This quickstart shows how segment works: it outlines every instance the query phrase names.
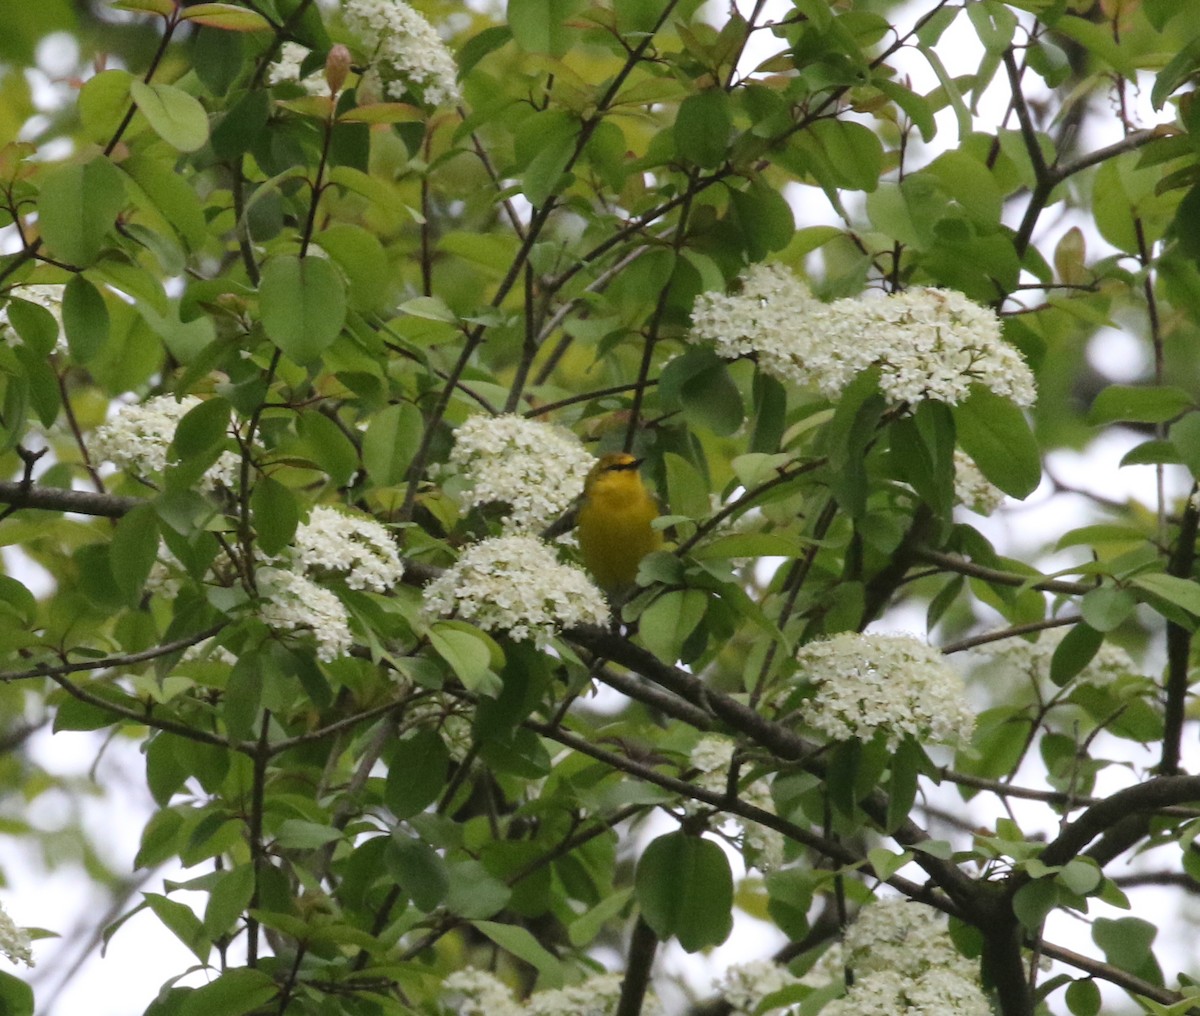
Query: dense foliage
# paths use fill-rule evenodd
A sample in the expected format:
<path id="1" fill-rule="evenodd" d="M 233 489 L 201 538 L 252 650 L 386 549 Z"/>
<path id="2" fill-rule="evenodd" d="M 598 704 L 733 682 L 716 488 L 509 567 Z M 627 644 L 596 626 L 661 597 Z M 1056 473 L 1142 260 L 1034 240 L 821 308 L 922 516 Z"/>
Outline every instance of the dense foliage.
<path id="1" fill-rule="evenodd" d="M 64 781 L 36 764 L 30 739 L 105 736 L 140 747 L 156 811 L 143 830 L 136 869 L 182 864 L 184 881 L 150 880 L 121 913 L 148 910 L 195 955 L 192 970 L 161 970 L 152 1015 L 654 1012 L 654 961 L 668 949 L 699 953 L 728 939 L 736 910 L 770 921 L 788 945 L 723 982 L 708 1011 L 1096 1013 L 1103 1004 L 1189 1012 L 1196 958 L 1159 951 L 1155 913 L 1130 909 L 1147 883 L 1182 897 L 1200 886 L 1200 777 L 1190 775 L 1200 460 L 1200 150 L 1191 82 L 1200 72 L 1200 29 L 1190 0 L 805 0 L 718 10 L 694 0 L 509 0 L 506 9 L 372 0 L 38 2 L 5 7 L 0 43 L 1 544 L 11 549 L 0 585 L 0 722 L 7 835 L 37 839 L 21 808 Z M 538 538 L 570 505 L 596 455 L 632 451 L 663 502 L 667 544 L 643 560 L 635 589 L 599 591 L 570 543 Z M 1045 468 L 1048 455 L 1123 441 L 1122 467 L 1152 476 L 1141 499 L 1114 498 L 1102 463 L 1087 491 L 1070 491 Z M 78 81 L 53 83 L 34 70 L 36 40 L 57 29 L 79 43 Z M 997 545 L 1027 498 L 1054 503 L 1067 492 L 1072 508 L 1047 531 Z M 1139 351 L 1126 377 L 1107 378 L 1094 355 L 1118 331 Z M 34 1011 L 28 983 L 0 972 L 0 1007 L 16 1016 Z M 128 872 L 107 872 L 81 829 L 89 877 L 120 891 Z M 0 947 L 22 959 L 21 933 L 0 923 Z M 1127 860 L 1153 847 L 1153 863 L 1131 876 Z"/>

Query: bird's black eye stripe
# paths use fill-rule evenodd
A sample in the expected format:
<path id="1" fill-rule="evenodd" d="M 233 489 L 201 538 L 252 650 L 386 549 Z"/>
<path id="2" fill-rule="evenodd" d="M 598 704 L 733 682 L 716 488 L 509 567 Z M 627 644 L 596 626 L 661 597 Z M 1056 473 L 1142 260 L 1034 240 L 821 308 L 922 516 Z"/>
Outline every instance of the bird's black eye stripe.
<path id="1" fill-rule="evenodd" d="M 611 471 L 627 471 L 636 470 L 644 460 L 642 459 L 635 459 L 628 462 L 615 463 L 607 468 Z"/>

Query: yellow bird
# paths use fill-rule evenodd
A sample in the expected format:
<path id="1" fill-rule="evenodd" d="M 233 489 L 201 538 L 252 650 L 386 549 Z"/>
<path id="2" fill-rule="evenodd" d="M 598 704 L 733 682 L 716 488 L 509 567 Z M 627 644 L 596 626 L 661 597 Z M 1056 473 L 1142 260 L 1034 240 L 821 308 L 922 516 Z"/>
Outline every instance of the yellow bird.
<path id="1" fill-rule="evenodd" d="M 658 503 L 644 485 L 638 469 L 642 460 L 626 453 L 608 453 L 600 458 L 587 477 L 577 519 L 577 534 L 584 562 L 600 586 L 611 594 L 633 583 L 643 557 L 661 547 L 663 540 L 662 531 L 652 528 L 651 523 L 659 514 Z"/>

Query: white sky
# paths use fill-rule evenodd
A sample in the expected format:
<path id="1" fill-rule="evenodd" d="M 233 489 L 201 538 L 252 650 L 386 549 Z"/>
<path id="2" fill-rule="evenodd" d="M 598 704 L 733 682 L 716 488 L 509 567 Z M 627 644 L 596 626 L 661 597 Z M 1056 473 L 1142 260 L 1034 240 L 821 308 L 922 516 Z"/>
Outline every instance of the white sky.
<path id="1" fill-rule="evenodd" d="M 0 839 L 0 868 L 8 878 L 3 903 L 17 923 L 51 928 L 66 936 L 61 943 L 45 941 L 34 944 L 39 966 L 28 976 L 38 995 L 38 1016 L 64 1016 L 85 1011 L 92 1016 L 124 1016 L 144 1010 L 167 977 L 194 966 L 194 957 L 150 914 L 139 914 L 116 934 L 103 960 L 94 947 L 76 972 L 73 968 L 82 950 L 71 932 L 93 926 L 104 902 L 70 862 L 49 870 L 16 839 Z M 54 829 L 79 807 L 117 871 L 131 871 L 142 827 L 155 809 L 143 784 L 143 760 L 133 744 L 118 740 L 105 748 L 96 771 L 96 797 L 43 794 L 29 810 L 29 819 L 42 828 Z M 1118 470 L 1119 457 L 1139 439 L 1109 431 L 1081 456 L 1057 452 L 1050 464 L 1057 477 L 1083 489 L 1102 483 L 1106 496 L 1154 502 L 1154 476 L 1151 467 Z M 1000 547 L 1018 557 L 1039 547 L 1042 533 L 1065 530 L 1095 516 L 1084 498 L 1052 494 L 1045 483 L 1023 506 L 976 524 Z M 683 974 L 698 994 L 706 994 L 714 974 L 727 963 L 762 956 L 782 944 L 778 931 L 739 912 L 733 936 L 725 945 L 702 959 L 687 956 L 675 945 L 662 950 L 658 968 L 661 974 Z M 43 733 L 34 737 L 30 750 L 39 763 L 58 773 L 87 779 L 105 739 L 100 734 Z M 1141 340 L 1124 332 L 1106 329 L 1088 351 L 1094 365 L 1115 380 L 1132 380 L 1143 373 L 1148 354 Z M 37 96 L 49 107 L 72 94 L 63 80 L 74 70 L 78 57 L 74 40 L 62 36 L 47 40 L 38 54 L 43 73 L 33 73 Z M 1193 940 L 1194 900 L 1172 921 L 1170 910 L 1181 905 L 1180 893 L 1139 890 L 1135 898 L 1143 910 L 1163 920 L 1162 937 L 1182 944 Z M 943 37 L 938 50 L 953 72 L 974 69 L 978 47 L 967 19 L 961 15 Z M 796 187 L 790 195 L 800 227 L 839 220 L 818 189 Z M 1054 916 L 1047 937 L 1094 956 L 1089 936 L 1073 917 Z M 966 807 L 945 787 L 932 796 L 984 825 L 1003 813 L 986 794 Z M 993 129 L 1006 99 L 1006 82 L 998 80 L 979 104 L 980 128 Z M 918 92 L 933 89 L 937 80 L 918 53 L 910 51 L 900 60 Z M 957 142 L 957 126 L 951 111 L 938 115 L 938 133 L 927 158 Z M 777 40 L 758 32 L 758 43 L 743 60 L 748 69 L 770 54 Z M 1036 829 L 1048 820 L 1044 810 L 1017 803 L 1018 818 Z M 922 629 L 923 617 L 889 616 L 888 627 Z M 163 878 L 187 877 L 173 871 L 153 873 L 145 888 L 161 892 Z M 676 1010 L 686 1001 L 660 982 L 668 1008 Z M 1192 947 L 1171 960 L 1194 969 L 1198 958 Z M 1139 104 L 1144 126 L 1156 121 L 1147 103 L 1148 84 Z M 1193 736 L 1188 738 L 1191 766 L 1200 765 Z M 1099 237 L 1088 237 L 1091 255 L 1104 248 Z M 1115 140 L 1115 135 L 1087 139 L 1095 147 Z M 64 975 L 71 979 L 65 990 L 55 993 Z M 925 11 L 928 3 L 913 3 L 910 11 Z M 1031 770 L 1027 779 L 1036 786 L 1040 773 Z M 1148 759 L 1135 756 L 1130 760 L 1143 767 Z"/>

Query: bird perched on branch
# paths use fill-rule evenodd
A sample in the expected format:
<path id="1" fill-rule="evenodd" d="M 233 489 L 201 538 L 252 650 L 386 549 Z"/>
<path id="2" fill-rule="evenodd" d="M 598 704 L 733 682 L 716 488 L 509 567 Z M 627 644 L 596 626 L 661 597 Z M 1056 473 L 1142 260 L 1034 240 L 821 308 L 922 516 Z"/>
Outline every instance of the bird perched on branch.
<path id="1" fill-rule="evenodd" d="M 642 460 L 624 452 L 603 454 L 588 475 L 577 517 L 577 536 L 585 564 L 600 586 L 612 596 L 634 582 L 641 561 L 648 553 L 661 549 L 663 533 L 651 526 L 660 513 L 657 501 L 644 484 L 639 471 Z"/>

